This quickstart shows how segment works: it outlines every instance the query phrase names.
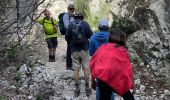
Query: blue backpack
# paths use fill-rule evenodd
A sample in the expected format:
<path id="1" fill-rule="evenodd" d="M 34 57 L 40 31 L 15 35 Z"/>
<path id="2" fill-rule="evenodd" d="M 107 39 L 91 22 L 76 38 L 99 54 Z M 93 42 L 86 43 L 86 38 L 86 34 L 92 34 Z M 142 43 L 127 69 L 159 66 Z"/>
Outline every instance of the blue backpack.
<path id="1" fill-rule="evenodd" d="M 60 32 L 62 35 L 65 35 L 67 30 L 64 25 L 63 16 L 68 13 L 62 13 L 60 13 L 58 17 L 59 21 L 58 24 Z M 69 16 L 69 21 L 70 19 L 70 15 L 68 14 Z"/>

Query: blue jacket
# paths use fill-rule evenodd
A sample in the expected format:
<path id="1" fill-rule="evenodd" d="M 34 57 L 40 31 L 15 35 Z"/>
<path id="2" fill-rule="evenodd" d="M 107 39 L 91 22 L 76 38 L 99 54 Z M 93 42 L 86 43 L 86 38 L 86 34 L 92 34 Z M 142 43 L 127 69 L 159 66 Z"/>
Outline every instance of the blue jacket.
<path id="1" fill-rule="evenodd" d="M 73 40 L 74 40 L 73 37 L 73 32 L 72 27 L 73 29 L 73 24 L 74 22 L 78 22 L 82 20 L 79 19 L 75 19 L 75 21 L 71 22 L 68 27 L 68 30 L 67 30 L 65 38 L 66 38 L 67 42 L 71 43 L 70 44 L 70 48 L 72 52 L 77 51 L 79 51 L 83 49 L 84 50 L 88 50 L 89 48 L 89 41 L 90 37 L 94 34 L 93 33 L 88 23 L 84 21 L 81 22 L 81 26 L 82 25 L 85 37 L 85 42 L 83 44 L 76 46 L 78 45 L 74 45 Z"/>
<path id="2" fill-rule="evenodd" d="M 93 55 L 97 49 L 99 47 L 103 44 L 108 42 L 109 32 L 105 31 L 99 31 L 101 32 L 96 32 L 90 39 L 89 50 L 90 56 L 94 56 Z"/>

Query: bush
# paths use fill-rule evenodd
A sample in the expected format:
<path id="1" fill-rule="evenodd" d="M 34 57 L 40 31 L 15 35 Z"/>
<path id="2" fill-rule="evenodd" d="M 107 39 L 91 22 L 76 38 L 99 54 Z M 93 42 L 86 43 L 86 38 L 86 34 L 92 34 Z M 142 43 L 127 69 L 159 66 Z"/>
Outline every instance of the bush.
<path id="1" fill-rule="evenodd" d="M 121 17 L 120 15 L 120 17 L 116 15 L 113 13 L 112 12 L 113 18 L 113 20 L 111 28 L 119 28 L 127 34 L 127 36 L 131 34 L 132 34 L 139 29 L 139 28 L 138 24 L 125 17 Z"/>

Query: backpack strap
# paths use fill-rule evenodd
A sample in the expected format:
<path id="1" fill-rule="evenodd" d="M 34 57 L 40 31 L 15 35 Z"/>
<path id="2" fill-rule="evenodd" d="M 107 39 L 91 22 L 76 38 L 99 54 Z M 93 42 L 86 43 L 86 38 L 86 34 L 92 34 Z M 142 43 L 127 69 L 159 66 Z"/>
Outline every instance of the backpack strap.
<path id="1" fill-rule="evenodd" d="M 53 16 L 52 18 L 51 16 L 50 20 L 53 26 L 55 25 L 54 22 Z M 44 16 L 43 21 L 42 25 L 43 23 L 43 27 L 46 19 Z"/>
<path id="2" fill-rule="evenodd" d="M 51 17 L 51 22 L 53 26 L 55 26 L 53 17 Z"/>

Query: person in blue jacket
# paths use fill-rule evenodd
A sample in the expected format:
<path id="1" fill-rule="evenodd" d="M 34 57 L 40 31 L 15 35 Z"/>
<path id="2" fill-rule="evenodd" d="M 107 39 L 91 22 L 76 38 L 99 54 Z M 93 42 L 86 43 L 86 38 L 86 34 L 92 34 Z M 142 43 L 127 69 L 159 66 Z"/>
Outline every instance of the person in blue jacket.
<path id="1" fill-rule="evenodd" d="M 109 24 L 107 19 L 100 19 L 98 27 L 99 29 L 99 31 L 95 33 L 95 34 L 91 36 L 90 40 L 89 49 L 90 56 L 94 56 L 93 55 L 98 48 L 103 44 L 107 43 L 108 42 L 108 38 L 110 33 L 108 32 L 109 28 Z M 100 94 L 99 96 L 100 92 L 99 89 L 96 85 L 96 100 L 100 100 Z M 114 100 L 114 91 L 112 94 L 111 100 Z"/>

